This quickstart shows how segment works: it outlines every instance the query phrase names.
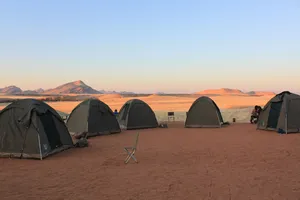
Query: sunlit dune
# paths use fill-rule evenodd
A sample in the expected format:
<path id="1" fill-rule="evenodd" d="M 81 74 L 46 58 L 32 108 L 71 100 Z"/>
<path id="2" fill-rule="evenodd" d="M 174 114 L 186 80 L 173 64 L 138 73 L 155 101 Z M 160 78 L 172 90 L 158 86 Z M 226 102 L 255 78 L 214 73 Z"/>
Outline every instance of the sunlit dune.
<path id="1" fill-rule="evenodd" d="M 222 88 L 220 89 L 209 89 L 198 92 L 196 92 L 196 94 L 207 95 L 246 95 L 246 94 L 242 92 L 243 91 L 236 89 Z"/>

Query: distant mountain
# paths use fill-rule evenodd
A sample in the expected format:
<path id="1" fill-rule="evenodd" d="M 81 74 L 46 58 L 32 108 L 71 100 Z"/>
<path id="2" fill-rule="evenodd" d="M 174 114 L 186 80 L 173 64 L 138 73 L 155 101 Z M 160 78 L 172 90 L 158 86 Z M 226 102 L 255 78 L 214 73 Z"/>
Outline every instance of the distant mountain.
<path id="1" fill-rule="evenodd" d="M 131 95 L 135 94 L 137 93 L 125 91 L 118 92 L 116 91 L 109 91 L 103 90 L 99 90 L 100 93 L 107 94 L 122 94 L 126 95 L 124 94 Z"/>
<path id="2" fill-rule="evenodd" d="M 120 91 L 122 92 L 113 91 L 97 90 L 87 85 L 83 82 L 83 81 L 79 80 L 78 81 L 70 82 L 51 89 L 45 90 L 41 88 L 34 90 L 26 90 L 22 91 L 19 87 L 13 85 L 4 88 L 0 88 L 0 93 L 11 94 L 35 95 L 40 94 L 124 94 L 131 95 L 135 94 L 134 92 Z"/>
<path id="3" fill-rule="evenodd" d="M 205 90 L 198 92 L 197 92 L 194 94 L 209 95 L 227 96 L 243 96 L 247 95 L 252 96 L 274 96 L 275 94 L 274 92 L 262 91 L 258 91 L 242 92 L 241 90 L 235 89 L 225 88 L 222 88 L 218 89 L 211 89 Z"/>
<path id="4" fill-rule="evenodd" d="M 83 81 L 79 80 L 78 81 L 70 82 L 57 87 L 53 89 L 46 90 L 42 93 L 51 94 L 102 94 L 102 92 L 96 90 L 85 84 Z"/>
<path id="5" fill-rule="evenodd" d="M 137 94 L 133 92 L 121 91 L 117 93 L 127 95 L 132 95 Z"/>
<path id="6" fill-rule="evenodd" d="M 22 91 L 19 87 L 12 85 L 13 86 L 8 86 L 4 88 L 0 88 L 0 93 L 11 94 L 18 94 L 22 93 Z"/>
<path id="7" fill-rule="evenodd" d="M 196 94 L 207 95 L 244 95 L 246 94 L 241 91 L 242 90 L 235 89 L 225 88 L 222 88 L 218 89 L 209 89 L 198 92 L 196 92 Z"/>
<path id="8" fill-rule="evenodd" d="M 22 94 L 27 95 L 50 94 L 54 95 L 55 94 L 108 94 L 133 95 L 138 95 L 137 93 L 125 91 L 121 91 L 119 92 L 115 91 L 97 90 L 87 85 L 83 81 L 79 80 L 77 81 L 71 82 L 64 84 L 52 89 L 45 90 L 41 88 L 34 90 L 26 90 L 22 91 L 18 86 L 12 85 L 4 88 L 0 88 L 0 93 L 10 94 L 13 95 Z M 214 96 L 212 95 L 221 96 L 274 96 L 275 94 L 274 92 L 262 91 L 257 91 L 243 92 L 237 89 L 223 88 L 219 89 L 209 89 L 194 93 L 200 95 L 207 95 Z M 161 92 L 157 92 L 156 95 L 167 95 L 168 93 Z"/>
<path id="9" fill-rule="evenodd" d="M 118 94 L 118 92 L 114 91 L 113 91 L 99 90 L 100 93 L 107 94 Z"/>
<path id="10" fill-rule="evenodd" d="M 40 88 L 35 90 L 34 91 L 38 93 L 43 93 L 44 91 L 44 89 Z"/>
<path id="11" fill-rule="evenodd" d="M 273 92 L 259 91 L 251 91 L 246 93 L 250 95 L 261 96 L 273 96 L 277 95 Z"/>
<path id="12" fill-rule="evenodd" d="M 23 94 L 29 95 L 32 94 L 39 94 L 37 91 L 33 90 L 26 90 L 21 93 Z"/>
<path id="13" fill-rule="evenodd" d="M 34 90 L 26 90 L 21 93 L 27 95 L 36 94 L 40 94 L 44 92 L 45 91 L 41 88 Z"/>

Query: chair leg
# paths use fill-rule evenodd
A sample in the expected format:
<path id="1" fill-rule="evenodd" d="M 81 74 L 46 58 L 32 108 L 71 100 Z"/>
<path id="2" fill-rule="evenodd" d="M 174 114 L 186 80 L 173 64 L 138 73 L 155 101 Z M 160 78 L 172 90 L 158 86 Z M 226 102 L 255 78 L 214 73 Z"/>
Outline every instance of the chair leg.
<path id="1" fill-rule="evenodd" d="M 130 154 L 130 155 L 127 160 L 125 160 L 126 165 L 130 160 L 131 157 L 137 164 L 138 162 L 135 156 L 134 157 L 134 153 Z"/>
<path id="2" fill-rule="evenodd" d="M 126 163 L 129 157 L 129 154 L 124 161 Z"/>
<path id="3" fill-rule="evenodd" d="M 124 159 L 125 164 L 126 162 L 130 157 L 130 153 L 131 154 L 125 147 L 124 149 L 127 153 L 128 154 L 125 160 Z"/>
<path id="4" fill-rule="evenodd" d="M 125 160 L 126 161 L 124 161 L 126 165 L 129 161 L 131 157 L 137 164 L 138 162 L 134 155 L 135 154 L 135 150 L 134 150 L 130 153 L 126 148 L 126 150 L 128 154 L 128 155 Z"/>
<path id="5" fill-rule="evenodd" d="M 131 156 L 136 163 L 137 163 L 137 160 L 134 155 L 135 153 L 135 148 L 132 153 L 132 156 Z"/>
<path id="6" fill-rule="evenodd" d="M 137 159 L 135 157 L 133 153 L 132 157 L 135 162 L 138 163 Z"/>
<path id="7" fill-rule="evenodd" d="M 129 162 L 130 158 L 130 156 L 127 156 L 129 157 L 125 160 L 125 164 L 127 164 Z"/>
<path id="8" fill-rule="evenodd" d="M 125 164 L 127 164 L 130 160 L 131 156 L 132 158 L 132 153 L 130 153 L 125 160 Z"/>

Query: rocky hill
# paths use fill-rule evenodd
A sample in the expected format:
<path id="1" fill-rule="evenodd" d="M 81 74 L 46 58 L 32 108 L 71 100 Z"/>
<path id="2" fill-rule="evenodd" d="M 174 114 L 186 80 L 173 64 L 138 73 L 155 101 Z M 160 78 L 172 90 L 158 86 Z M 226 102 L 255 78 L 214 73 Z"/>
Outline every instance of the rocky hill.
<path id="1" fill-rule="evenodd" d="M 40 94 L 44 92 L 45 91 L 41 88 L 34 90 L 25 90 L 21 93 L 25 95 Z"/>
<path id="2" fill-rule="evenodd" d="M 86 84 L 83 81 L 79 80 L 78 81 L 70 82 L 51 89 L 45 90 L 41 88 L 34 90 L 27 90 L 21 91 L 23 90 L 18 87 L 13 85 L 4 88 L 0 88 L 0 93 L 7 94 L 16 95 L 14 94 L 29 95 L 34 95 L 47 94 L 51 95 L 58 94 L 126 94 L 131 95 L 136 93 L 124 91 L 119 92 L 115 91 L 96 90 Z"/>
<path id="3" fill-rule="evenodd" d="M 13 86 L 9 86 L 2 88 L 0 88 L 0 93 L 11 94 L 21 94 L 22 92 L 22 91 L 19 87 L 12 85 Z"/>
<path id="4" fill-rule="evenodd" d="M 44 89 L 40 88 L 35 90 L 34 91 L 38 93 L 43 93 L 44 91 Z"/>
<path id="5" fill-rule="evenodd" d="M 98 91 L 87 85 L 82 81 L 80 80 L 72 82 L 71 82 L 64 84 L 52 89 L 46 90 L 42 93 L 49 94 L 102 94 L 102 92 Z"/>

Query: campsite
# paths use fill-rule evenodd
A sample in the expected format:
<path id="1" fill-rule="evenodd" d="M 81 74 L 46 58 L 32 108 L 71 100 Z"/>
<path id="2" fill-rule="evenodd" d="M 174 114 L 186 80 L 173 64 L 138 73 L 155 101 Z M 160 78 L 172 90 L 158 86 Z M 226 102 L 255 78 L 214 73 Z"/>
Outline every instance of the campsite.
<path id="1" fill-rule="evenodd" d="M 0 200 L 300 200 L 300 25 L 300 0 L 284 1 L 224 1 L 220 0 L 210 1 L 137 0 L 133 1 L 61 0 L 0 0 Z"/>
<path id="2" fill-rule="evenodd" d="M 114 95 L 109 99 L 92 97 L 76 104 L 65 120 L 49 105 L 53 103 L 27 98 L 21 99 L 5 106 L 0 113 L 0 137 L 2 141 L 0 162 L 1 166 L 0 178 L 7 183 L 0 187 L 2 199 L 18 199 L 21 195 L 23 199 L 37 199 L 43 194 L 52 199 L 99 199 L 139 199 L 244 199 L 248 198 L 261 199 L 268 197 L 279 200 L 283 197 L 290 199 L 300 196 L 299 167 L 300 157 L 299 134 L 292 134 L 299 131 L 300 124 L 297 124 L 299 102 L 300 96 L 286 91 L 273 96 L 251 98 L 266 99 L 264 112 L 269 112 L 271 118 L 262 113 L 263 120 L 281 116 L 280 110 L 291 111 L 288 119 L 290 126 L 283 125 L 285 120 L 281 120 L 279 129 L 273 129 L 274 122 L 263 126 L 259 119 L 257 126 L 243 120 L 246 114 L 249 121 L 251 109 L 239 108 L 227 115 L 228 110 L 218 106 L 219 97 L 201 95 L 197 98 L 191 98 L 190 107 L 184 112 L 171 112 L 178 117 L 169 118 L 167 112 L 152 110 L 151 105 L 156 105 L 168 98 L 172 106 L 172 97 L 162 97 L 156 96 L 118 98 L 125 102 L 120 107 L 118 116 L 114 116 L 113 110 L 115 106 L 110 109 L 111 102 L 120 104 Z M 88 144 L 85 148 L 71 148 L 77 133 L 86 133 Z M 136 141 L 136 153 L 124 163 L 124 161 L 131 153 L 124 151 L 125 146 L 131 148 Z M 278 110 L 278 101 L 286 107 Z M 18 192 L 11 189 L 18 185 Z M 224 96 L 225 98 L 237 98 L 234 96 Z M 231 117 L 235 117 L 237 121 L 233 123 Z M 283 132 L 277 130 L 287 127 Z M 15 126 L 10 126 L 11 122 L 15 122 Z M 24 134 L 28 135 L 24 141 Z M 188 97 L 175 97 L 179 99 Z M 277 110 L 277 114 L 271 113 Z M 287 130 L 292 132 L 285 134 Z M 11 132 L 15 135 L 6 134 Z M 275 105 L 277 109 L 272 109 Z M 163 113 L 163 117 L 158 117 Z"/>

